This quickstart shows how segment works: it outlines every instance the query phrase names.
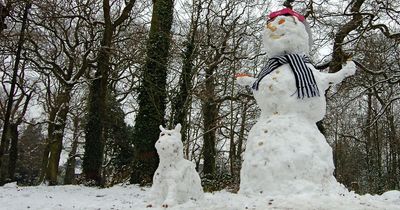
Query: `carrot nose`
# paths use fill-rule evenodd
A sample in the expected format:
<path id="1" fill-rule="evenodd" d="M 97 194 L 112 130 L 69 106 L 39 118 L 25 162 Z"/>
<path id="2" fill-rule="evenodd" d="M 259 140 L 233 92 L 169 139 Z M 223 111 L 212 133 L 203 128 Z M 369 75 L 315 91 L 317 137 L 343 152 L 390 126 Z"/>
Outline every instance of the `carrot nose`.
<path id="1" fill-rule="evenodd" d="M 285 20 L 284 19 L 280 19 L 278 22 L 279 25 L 283 24 L 284 22 L 285 24 Z"/>
<path id="2" fill-rule="evenodd" d="M 277 27 L 274 26 L 270 23 L 268 23 L 267 26 L 267 28 L 271 30 L 273 32 L 277 30 Z"/>

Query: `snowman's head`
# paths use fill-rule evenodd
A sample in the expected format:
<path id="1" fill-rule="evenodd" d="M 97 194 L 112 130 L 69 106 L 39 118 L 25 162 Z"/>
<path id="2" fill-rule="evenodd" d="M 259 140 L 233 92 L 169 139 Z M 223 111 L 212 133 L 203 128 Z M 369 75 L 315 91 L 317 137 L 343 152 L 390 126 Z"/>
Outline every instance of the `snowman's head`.
<path id="1" fill-rule="evenodd" d="M 156 143 L 155 146 L 160 157 L 160 159 L 176 159 L 183 158 L 183 144 L 181 140 L 181 133 L 180 135 L 181 125 L 177 124 L 175 128 L 172 130 L 168 130 L 164 128 L 164 127 L 160 125 L 160 130 L 161 130 L 159 138 Z"/>
<path id="2" fill-rule="evenodd" d="M 311 35 L 309 33 L 309 29 L 304 17 L 298 13 L 288 8 L 275 12 L 271 13 L 265 26 L 263 37 L 263 41 L 264 47 L 267 53 L 271 57 L 287 54 L 308 54 L 310 50 L 311 39 Z"/>

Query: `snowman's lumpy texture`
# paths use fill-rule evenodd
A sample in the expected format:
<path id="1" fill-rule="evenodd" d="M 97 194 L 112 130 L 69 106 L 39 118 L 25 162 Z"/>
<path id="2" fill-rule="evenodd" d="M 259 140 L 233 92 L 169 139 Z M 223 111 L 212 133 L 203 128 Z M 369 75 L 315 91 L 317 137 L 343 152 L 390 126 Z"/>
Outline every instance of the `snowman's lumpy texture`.
<path id="1" fill-rule="evenodd" d="M 322 119 L 325 114 L 326 105 L 324 93 L 329 86 L 324 79 L 325 75 L 316 70 L 311 64 L 306 64 L 313 72 L 320 91 L 319 97 L 304 98 L 300 101 L 297 97 L 297 90 L 295 84 L 295 78 L 293 72 L 289 64 L 284 64 L 272 72 L 261 80 L 258 90 L 254 91 L 254 96 L 263 114 L 269 116 L 277 113 L 281 115 L 294 114 L 300 115 L 314 121 L 318 121 Z M 264 47 L 270 57 L 278 56 L 288 54 L 294 54 L 307 55 L 309 51 L 309 40 L 305 25 L 292 16 L 279 16 L 266 25 L 263 38 L 264 42 Z"/>
<path id="2" fill-rule="evenodd" d="M 347 76 L 354 74 L 355 70 L 354 63 L 348 62 L 346 66 L 339 72 L 331 74 L 318 72 L 310 63 L 306 64 L 312 71 L 319 90 L 319 96 L 311 97 L 298 97 L 294 74 L 289 64 L 282 65 L 264 77 L 260 82 L 257 90 L 252 89 L 254 96 L 261 110 L 261 117 L 249 132 L 241 173 L 240 193 L 249 194 L 265 194 L 272 195 L 309 192 L 329 192 L 341 193 L 346 190 L 336 181 L 333 175 L 334 168 L 332 150 L 324 137 L 319 131 L 315 123 L 324 117 L 326 110 L 325 90 L 331 85 L 339 83 Z M 266 24 L 264 35 L 264 47 L 270 57 L 292 54 L 307 55 L 309 51 L 309 37 L 305 25 L 294 16 L 279 16 Z M 251 86 L 255 79 L 247 77 L 238 78 L 239 84 Z"/>
<path id="3" fill-rule="evenodd" d="M 325 90 L 323 86 L 319 85 L 320 95 L 319 97 L 305 97 L 300 100 L 297 96 L 297 89 L 296 89 L 294 76 L 289 64 L 285 64 L 280 67 L 261 80 L 258 90 L 254 90 L 253 94 L 262 112 L 261 112 L 263 116 L 269 116 L 278 114 L 281 115 L 301 115 L 301 117 L 307 118 L 313 121 L 318 121 L 322 119 L 325 114 L 326 104 L 324 93 Z M 314 74 L 317 84 L 321 82 L 318 74 Z"/>
<path id="4" fill-rule="evenodd" d="M 179 124 L 172 130 L 167 130 L 160 126 L 160 136 L 155 145 L 160 158 L 159 165 L 154 175 L 149 201 L 151 205 L 161 205 L 165 208 L 184 203 L 190 200 L 197 200 L 203 198 L 203 190 L 201 186 L 201 181 L 199 176 L 195 169 L 195 165 L 190 161 L 183 158 L 183 146 L 180 133 L 181 125 Z"/>

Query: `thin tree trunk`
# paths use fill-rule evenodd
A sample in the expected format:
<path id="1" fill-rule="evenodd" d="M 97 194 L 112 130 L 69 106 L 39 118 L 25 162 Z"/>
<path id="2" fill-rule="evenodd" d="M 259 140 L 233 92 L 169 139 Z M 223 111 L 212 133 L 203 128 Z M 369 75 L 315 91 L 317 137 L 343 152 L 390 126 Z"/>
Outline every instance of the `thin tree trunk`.
<path id="1" fill-rule="evenodd" d="M 49 147 L 50 146 L 49 139 L 46 139 L 46 143 L 43 152 L 42 161 L 40 174 L 38 182 L 38 184 L 40 184 L 44 183 L 46 176 L 48 162 L 50 150 Z"/>
<path id="2" fill-rule="evenodd" d="M 372 138 L 371 129 L 367 128 L 364 132 L 365 132 L 366 140 L 366 157 L 367 169 L 368 173 L 367 178 L 369 185 L 371 186 L 373 182 L 373 172 L 374 174 L 373 165 L 373 161 L 372 148 L 373 142 Z M 372 94 L 371 90 L 368 91 L 368 95 L 367 106 L 368 104 L 367 115 L 366 126 L 371 126 L 372 112 Z"/>
<path id="3" fill-rule="evenodd" d="M 73 120 L 74 130 L 73 137 L 73 141 L 71 146 L 71 150 L 69 154 L 66 166 L 66 170 L 64 179 L 64 183 L 65 185 L 70 184 L 75 184 L 75 177 L 76 157 L 77 150 L 78 146 L 79 134 L 80 127 L 79 129 L 80 123 L 80 119 L 77 115 Z"/>
<path id="4" fill-rule="evenodd" d="M 25 5 L 20 35 L 17 47 L 16 56 L 12 76 L 11 80 L 10 89 L 8 97 L 6 110 L 4 118 L 3 130 L 0 145 L 0 185 L 3 185 L 5 177 L 3 176 L 6 174 L 4 170 L 8 170 L 2 166 L 3 162 L 4 154 L 8 148 L 6 146 L 10 140 L 11 133 L 10 132 L 10 121 L 12 108 L 13 106 L 15 90 L 16 90 L 18 72 L 19 68 L 19 64 L 21 59 L 21 54 L 23 46 L 25 39 L 25 31 L 27 27 L 28 13 L 31 7 L 31 2 L 27 1 Z"/>
<path id="5" fill-rule="evenodd" d="M 389 135 L 389 152 L 388 156 L 390 157 L 390 163 L 388 163 L 390 170 L 388 170 L 389 172 L 389 181 L 388 179 L 390 189 L 398 189 L 399 185 L 399 180 L 397 172 L 397 158 L 396 137 L 396 128 L 394 120 L 393 109 L 391 105 L 387 110 L 387 114 L 386 112 L 388 122 L 389 130 L 388 129 Z"/>
<path id="6" fill-rule="evenodd" d="M 15 181 L 15 173 L 16 165 L 18 158 L 18 136 L 19 138 L 18 131 L 18 124 L 12 123 L 10 125 L 10 132 L 11 142 L 9 154 L 8 169 L 8 177 L 10 182 L 11 182 Z"/>
<path id="7" fill-rule="evenodd" d="M 23 94 L 19 97 L 18 101 L 15 105 L 14 113 L 12 115 L 14 116 L 19 106 L 19 103 L 23 101 L 22 100 L 25 96 L 25 102 L 22 111 L 17 114 L 19 115 L 15 121 L 16 122 L 10 123 L 11 141 L 10 151 L 8 164 L 8 170 L 9 172 L 8 177 L 11 182 L 15 181 L 15 174 L 17 163 L 17 161 L 19 157 L 18 152 L 19 134 L 18 127 L 23 121 L 23 117 L 24 117 L 28 107 L 28 105 L 33 93 L 33 91 L 28 94 L 23 90 L 22 91 Z"/>
<path id="8" fill-rule="evenodd" d="M 236 153 L 236 157 L 235 161 L 237 166 L 237 171 L 238 175 L 237 178 L 238 184 L 240 181 L 240 173 L 242 161 L 243 144 L 244 140 L 245 129 L 247 118 L 247 112 L 248 106 L 247 102 L 248 101 L 244 102 L 243 107 L 241 111 L 241 118 L 240 127 L 237 144 Z"/>

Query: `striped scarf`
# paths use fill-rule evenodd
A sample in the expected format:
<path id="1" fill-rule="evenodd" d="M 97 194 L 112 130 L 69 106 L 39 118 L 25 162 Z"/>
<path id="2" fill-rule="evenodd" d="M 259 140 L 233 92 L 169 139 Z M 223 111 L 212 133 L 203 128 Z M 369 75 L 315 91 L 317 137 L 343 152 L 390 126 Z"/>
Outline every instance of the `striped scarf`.
<path id="1" fill-rule="evenodd" d="M 294 74 L 295 80 L 296 81 L 297 95 L 298 98 L 304 98 L 306 95 L 309 99 L 311 97 L 320 96 L 319 93 L 318 87 L 315 80 L 312 70 L 305 64 L 310 62 L 308 57 L 304 55 L 292 54 L 288 54 L 280 56 L 274 57 L 269 60 L 267 64 L 261 71 L 257 78 L 252 87 L 253 89 L 258 90 L 259 84 L 263 78 L 282 65 L 289 63 L 290 66 Z"/>

